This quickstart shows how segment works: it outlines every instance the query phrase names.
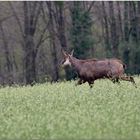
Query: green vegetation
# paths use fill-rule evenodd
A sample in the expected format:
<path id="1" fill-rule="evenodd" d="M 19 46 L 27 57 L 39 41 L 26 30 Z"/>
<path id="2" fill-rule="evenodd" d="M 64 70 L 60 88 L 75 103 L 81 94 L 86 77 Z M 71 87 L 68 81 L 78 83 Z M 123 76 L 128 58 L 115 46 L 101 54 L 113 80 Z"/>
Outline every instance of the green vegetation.
<path id="1" fill-rule="evenodd" d="M 88 84 L 84 84 L 80 86 L 75 87 L 75 82 L 64 82 L 56 83 L 52 84 L 48 83 L 36 85 L 32 87 L 31 86 L 21 87 L 6 87 L 0 89 L 0 139 L 112 139 L 130 139 L 135 140 L 140 138 L 140 91 L 139 87 L 135 88 L 131 83 L 127 82 L 123 82 L 119 85 L 115 84 L 108 80 L 96 80 L 93 90 L 89 88 Z M 138 86 L 140 82 L 139 77 L 134 77 Z"/>
<path id="2" fill-rule="evenodd" d="M 91 16 L 87 10 L 83 8 L 84 6 L 81 2 L 77 1 L 78 2 L 74 2 L 73 8 L 71 10 L 72 25 L 71 30 L 71 39 L 74 51 L 75 51 L 74 53 L 76 57 L 84 59 L 88 57 L 89 55 L 89 51 L 91 47 L 92 49 L 93 45 L 93 37 L 91 29 L 92 25 L 92 21 Z"/>

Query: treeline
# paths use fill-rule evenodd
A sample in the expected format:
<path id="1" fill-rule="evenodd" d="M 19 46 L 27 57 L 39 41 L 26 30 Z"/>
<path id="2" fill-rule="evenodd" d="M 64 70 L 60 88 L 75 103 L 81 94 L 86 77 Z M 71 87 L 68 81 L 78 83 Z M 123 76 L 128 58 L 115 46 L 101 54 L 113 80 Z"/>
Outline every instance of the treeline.
<path id="1" fill-rule="evenodd" d="M 97 58 L 114 57 L 121 58 L 127 66 L 127 72 L 131 74 L 140 74 L 140 46 L 139 48 L 140 40 L 140 2 L 136 1 L 115 2 L 111 1 L 108 2 L 82 1 L 65 2 L 61 1 L 38 1 L 34 2 L 28 1 L 22 1 L 20 2 L 0 2 L 0 74 L 0 85 L 10 84 L 8 85 L 17 84 L 33 84 L 37 82 L 56 81 L 66 78 L 68 80 L 74 77 L 74 74 L 68 69 L 63 70 L 60 66 L 62 59 L 61 49 L 69 51 L 74 49 L 74 55 L 78 58 L 84 59 L 88 58 L 97 57 Z"/>

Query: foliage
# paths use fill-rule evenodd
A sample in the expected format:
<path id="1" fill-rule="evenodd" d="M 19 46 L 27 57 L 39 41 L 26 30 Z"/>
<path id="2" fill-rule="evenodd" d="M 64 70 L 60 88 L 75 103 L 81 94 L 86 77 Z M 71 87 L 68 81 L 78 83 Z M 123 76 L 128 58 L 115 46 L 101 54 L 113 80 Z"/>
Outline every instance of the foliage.
<path id="1" fill-rule="evenodd" d="M 127 82 L 123 82 L 119 85 L 115 84 L 108 80 L 99 80 L 95 82 L 93 89 L 89 88 L 88 84 L 84 84 L 80 86 L 76 86 L 74 81 L 70 82 L 66 82 L 38 84 L 32 87 L 31 86 L 21 87 L 9 87 L 1 88 L 0 91 L 0 139 L 75 139 L 131 139 L 139 139 L 140 135 L 140 124 L 139 126 L 140 118 L 140 103 L 139 105 L 140 97 L 140 91 L 139 87 L 135 88 L 131 83 Z M 140 77 L 135 77 L 137 85 L 140 83 Z"/>
<path id="2" fill-rule="evenodd" d="M 130 74 L 140 74 L 140 46 L 139 48 L 140 40 L 140 1 L 134 1 L 122 2 L 116 1 L 112 2 L 106 1 L 99 2 L 93 1 L 72 1 L 68 2 L 62 1 L 49 1 L 27 2 L 23 1 L 19 2 L 5 2 L 1 1 L 0 4 L 0 72 L 0 85 L 25 84 L 33 84 L 34 82 L 45 82 L 46 76 L 48 77 L 49 81 L 57 81 L 66 77 L 67 80 L 77 77 L 73 70 L 67 70 L 61 72 L 60 66 L 62 59 L 61 49 L 68 50 L 75 49 L 74 56 L 81 59 L 94 58 L 100 59 L 110 57 L 115 57 L 120 58 L 127 66 L 126 72 Z M 64 73 L 62 77 L 60 73 Z"/>
<path id="3" fill-rule="evenodd" d="M 129 40 L 129 44 L 126 42 L 121 42 L 119 46 L 120 54 L 120 56 L 123 61 L 126 65 L 127 67 L 125 71 L 127 72 L 125 73 L 134 74 L 138 74 L 140 73 L 140 69 L 139 67 L 140 63 L 139 59 L 140 61 L 140 55 L 139 57 L 140 52 L 140 48 L 138 43 L 136 43 L 131 40 L 130 42 Z"/>
<path id="4" fill-rule="evenodd" d="M 86 12 L 86 11 L 83 7 L 82 3 L 77 1 L 76 3 L 76 0 L 73 4 L 73 6 L 71 10 L 72 25 L 71 30 L 71 38 L 73 47 L 75 51 L 75 56 L 79 58 L 85 58 L 89 55 L 88 52 L 91 47 L 93 47 L 93 41 L 92 34 L 91 30 L 92 22 L 91 16 L 89 12 Z"/>

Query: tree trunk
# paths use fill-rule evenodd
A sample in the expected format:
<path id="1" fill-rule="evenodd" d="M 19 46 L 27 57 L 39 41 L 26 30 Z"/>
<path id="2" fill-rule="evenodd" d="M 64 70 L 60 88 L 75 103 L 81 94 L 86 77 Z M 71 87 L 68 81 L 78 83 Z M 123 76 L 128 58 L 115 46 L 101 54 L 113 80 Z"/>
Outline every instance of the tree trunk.
<path id="1" fill-rule="evenodd" d="M 36 83 L 36 70 L 35 59 L 36 57 L 34 47 L 35 43 L 34 45 L 34 37 L 35 29 L 32 24 L 33 24 L 33 19 L 32 15 L 33 16 L 31 12 L 31 9 L 29 9 L 29 2 L 25 1 L 24 4 L 24 26 L 25 30 L 24 28 L 25 36 L 25 70 L 26 84 L 30 84 L 32 85 L 35 81 Z"/>
<path id="2" fill-rule="evenodd" d="M 10 56 L 8 48 L 8 46 L 7 42 L 3 28 L 2 24 L 1 22 L 0 28 L 2 36 L 4 47 L 4 51 L 6 60 L 7 72 L 10 73 L 12 69 L 12 65 L 10 61 L 10 57 L 9 59 Z"/>
<path id="3" fill-rule="evenodd" d="M 117 4 L 118 14 L 118 21 L 120 33 L 120 41 L 123 40 L 124 36 L 123 34 L 122 21 L 121 10 L 120 6 L 120 2 L 118 1 L 117 0 Z"/>
<path id="4" fill-rule="evenodd" d="M 10 55 L 8 47 L 8 41 L 7 43 L 8 39 L 7 41 L 3 28 L 2 23 L 0 23 L 0 29 L 1 33 L 4 46 L 4 52 L 6 61 L 6 65 L 7 69 L 6 72 L 9 73 L 5 75 L 8 75 L 4 78 L 6 79 L 6 83 L 10 85 L 13 83 L 13 74 L 12 76 L 13 67 L 10 59 Z"/>
<path id="5" fill-rule="evenodd" d="M 129 40 L 129 4 L 126 0 L 124 3 L 124 36 L 125 46 L 123 54 L 123 59 L 128 68 L 128 72 L 129 70 L 129 60 L 130 62 L 129 58 L 130 50 L 128 46 Z"/>
<path id="6" fill-rule="evenodd" d="M 140 1 L 137 1 L 138 6 L 137 7 L 137 17 L 138 25 L 137 30 L 138 36 L 138 40 L 140 40 Z"/>
<path id="7" fill-rule="evenodd" d="M 47 4 L 49 12 L 49 19 L 50 23 L 49 26 L 50 40 L 50 44 L 52 53 L 53 61 L 53 66 L 52 77 L 52 81 L 57 81 L 59 77 L 58 64 L 57 53 L 56 44 L 55 40 L 56 42 L 55 34 L 55 30 L 53 29 L 55 29 L 53 16 L 52 13 L 52 9 L 51 11 L 52 7 L 52 2 L 47 2 Z"/>
<path id="8" fill-rule="evenodd" d="M 116 22 L 114 11 L 114 8 L 113 3 L 115 2 L 110 1 L 109 4 L 109 10 L 111 21 L 111 26 L 110 24 L 111 28 L 111 38 L 112 52 L 113 56 L 118 57 L 119 56 L 118 45 L 119 43 L 117 31 Z"/>
<path id="9" fill-rule="evenodd" d="M 127 43 L 129 40 L 129 22 L 128 13 L 129 7 L 128 9 L 129 5 L 127 1 L 125 2 L 124 3 L 124 38 Z"/>
<path id="10" fill-rule="evenodd" d="M 106 2 L 102 1 L 102 5 L 103 17 L 104 24 L 105 32 L 104 38 L 105 40 L 105 47 L 107 56 L 108 56 L 110 51 L 110 47 L 109 34 L 108 22 L 107 13 L 105 7 L 105 3 Z"/>
<path id="11" fill-rule="evenodd" d="M 30 85 L 34 84 L 35 81 L 36 83 L 36 67 L 35 60 L 36 56 L 33 48 L 34 46 L 34 44 L 33 37 L 28 35 L 27 36 L 25 40 L 25 52 L 26 50 L 25 59 L 25 70 L 26 80 L 26 84 L 32 84 Z"/>
<path id="12" fill-rule="evenodd" d="M 66 50 L 67 51 L 68 51 L 67 42 L 65 33 L 66 33 L 65 29 L 65 25 L 64 12 L 64 2 L 62 3 L 55 2 L 56 16 L 53 16 L 56 18 L 57 30 L 58 38 L 60 42 L 62 49 Z M 67 81 L 68 80 L 70 80 L 70 76 L 72 72 L 69 68 L 65 68 L 65 73 Z"/>
<path id="13" fill-rule="evenodd" d="M 57 27 L 58 33 L 57 31 L 59 39 L 61 46 L 64 50 L 67 50 L 67 45 L 65 32 L 65 28 L 64 15 L 64 4 L 62 3 L 55 2 L 56 16 L 55 16 L 57 23 Z"/>
<path id="14" fill-rule="evenodd" d="M 137 25 L 138 27 L 137 22 L 136 9 L 136 7 L 135 2 L 131 1 L 129 3 L 129 9 L 130 23 L 131 29 L 130 27 L 130 32 L 132 36 L 133 41 L 137 43 L 138 42 L 137 35 Z"/>

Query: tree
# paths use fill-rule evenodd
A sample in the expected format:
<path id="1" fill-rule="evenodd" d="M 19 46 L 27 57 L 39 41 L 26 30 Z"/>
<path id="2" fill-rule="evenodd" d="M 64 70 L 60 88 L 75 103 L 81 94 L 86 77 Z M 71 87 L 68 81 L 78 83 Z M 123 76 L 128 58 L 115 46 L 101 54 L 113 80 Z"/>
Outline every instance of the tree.
<path id="1" fill-rule="evenodd" d="M 10 7 L 17 22 L 18 26 L 19 27 L 22 39 L 22 45 L 24 52 L 25 56 L 24 61 L 25 74 L 26 84 L 33 84 L 35 81 L 36 83 L 36 58 L 39 48 L 44 41 L 45 41 L 46 37 L 45 33 L 47 29 L 47 25 L 45 26 L 39 34 L 39 38 L 35 39 L 35 36 L 37 32 L 38 34 L 37 27 L 39 20 L 39 16 L 41 12 L 42 6 L 42 2 L 30 2 L 24 1 L 23 4 L 23 15 L 24 19 L 23 20 L 24 24 L 22 24 L 22 20 L 18 15 L 18 14 L 13 6 L 11 2 L 9 2 Z"/>
<path id="2" fill-rule="evenodd" d="M 118 15 L 118 22 L 119 28 L 119 32 L 120 38 L 119 36 L 120 40 L 121 41 L 122 41 L 124 37 L 123 32 L 122 19 L 122 15 L 121 10 L 120 3 L 121 2 L 117 1 L 117 5 Z"/>
<path id="3" fill-rule="evenodd" d="M 128 47 L 129 37 L 129 12 L 128 14 L 129 10 L 129 3 L 128 2 L 124 2 L 124 39 L 125 45 L 123 55 L 124 62 L 125 62 L 128 68 L 129 68 L 129 64 L 130 62 L 129 58 L 130 52 L 130 48 Z"/>
<path id="4" fill-rule="evenodd" d="M 119 43 L 117 29 L 116 25 L 116 21 L 114 11 L 114 2 L 110 1 L 109 3 L 109 7 L 110 19 L 110 28 L 111 32 L 110 30 L 111 34 L 111 38 L 112 52 L 113 56 L 118 57 L 119 55 L 118 47 Z"/>
<path id="5" fill-rule="evenodd" d="M 106 53 L 107 55 L 108 56 L 111 51 L 110 44 L 110 39 L 109 41 L 110 37 L 109 39 L 109 33 L 108 20 L 106 9 L 104 0 L 103 2 L 102 0 L 102 7 L 103 17 L 104 31 L 105 29 L 104 40 L 106 41 L 104 41 Z"/>
<path id="6" fill-rule="evenodd" d="M 65 12 L 64 5 L 65 3 L 61 1 L 62 2 L 58 1 L 60 2 L 54 2 L 55 12 L 54 10 L 55 15 L 54 16 L 56 25 L 57 35 L 59 41 L 61 46 L 61 49 L 69 51 L 68 50 L 66 35 L 66 29 L 64 13 Z M 66 79 L 69 80 L 69 76 L 71 72 L 68 68 L 65 68 L 65 71 Z"/>
<path id="7" fill-rule="evenodd" d="M 138 24 L 137 19 L 136 7 L 136 3 L 132 1 L 130 1 L 129 4 L 129 9 L 130 23 L 130 31 L 132 38 L 134 42 L 138 42 L 137 31 Z"/>
<path id="8" fill-rule="evenodd" d="M 74 52 L 76 57 L 81 58 L 85 58 L 89 55 L 89 51 L 92 46 L 93 48 L 93 41 L 91 29 L 92 25 L 92 21 L 90 15 L 90 11 L 86 11 L 83 7 L 82 2 L 75 1 L 72 6 L 71 11 L 70 9 L 72 22 L 71 33 L 71 39 L 73 47 L 75 52 Z"/>
<path id="9" fill-rule="evenodd" d="M 54 2 L 55 9 L 55 13 L 54 17 L 56 22 L 57 34 L 59 40 L 62 48 L 65 50 L 67 50 L 67 44 L 66 37 L 65 32 L 66 34 L 65 27 L 65 23 L 64 19 L 65 21 L 64 16 L 64 2 L 60 1 L 62 2 Z"/>
<path id="10" fill-rule="evenodd" d="M 137 29 L 138 33 L 138 40 L 140 40 L 140 1 L 137 1 L 137 17 L 138 25 Z"/>
<path id="11" fill-rule="evenodd" d="M 129 39 L 129 17 L 128 12 L 129 4 L 130 3 L 126 2 L 124 4 L 124 37 L 125 41 L 127 41 L 128 43 Z"/>
<path id="12" fill-rule="evenodd" d="M 5 33 L 4 29 L 3 25 L 4 26 L 3 24 L 6 20 L 10 18 L 11 16 L 4 18 L 0 20 L 0 31 L 3 43 L 4 54 L 6 62 L 6 74 L 4 74 L 8 76 L 3 76 L 3 80 L 9 85 L 13 84 L 13 77 L 12 73 L 13 69 L 13 65 L 11 59 L 10 52 L 8 44 L 9 43 L 7 37 Z"/>
<path id="13" fill-rule="evenodd" d="M 53 59 L 53 67 L 54 67 L 52 75 L 52 79 L 53 81 L 57 81 L 59 77 L 58 66 L 57 52 L 56 45 L 56 36 L 55 31 L 54 18 L 52 12 L 52 3 L 50 2 L 46 2 L 47 4 L 49 17 L 50 22 L 49 20 L 49 27 L 50 39 L 50 43 Z"/>
<path id="14" fill-rule="evenodd" d="M 6 63 L 6 69 L 7 67 L 6 71 L 7 73 L 6 80 L 7 78 L 6 82 L 7 80 L 7 84 L 11 85 L 12 83 L 13 78 L 12 80 L 12 74 L 13 66 L 10 59 L 10 55 L 8 46 L 8 42 L 7 41 L 9 40 L 7 40 L 4 32 L 2 23 L 0 23 L 0 31 L 2 36 L 3 42 L 4 51 Z"/>

